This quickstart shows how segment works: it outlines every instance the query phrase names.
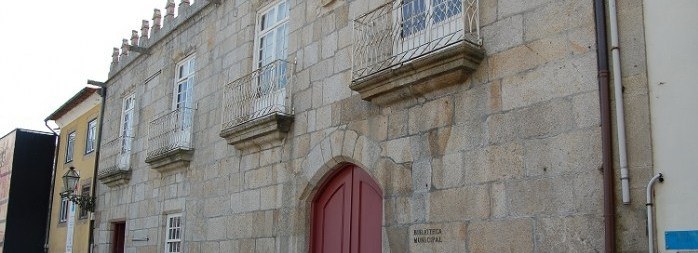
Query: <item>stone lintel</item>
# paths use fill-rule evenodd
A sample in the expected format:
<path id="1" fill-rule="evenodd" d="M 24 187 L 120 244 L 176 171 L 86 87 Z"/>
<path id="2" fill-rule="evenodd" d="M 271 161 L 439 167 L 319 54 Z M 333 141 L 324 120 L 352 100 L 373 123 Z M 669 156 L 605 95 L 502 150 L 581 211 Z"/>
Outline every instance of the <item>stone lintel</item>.
<path id="1" fill-rule="evenodd" d="M 109 172 L 101 175 L 100 174 L 98 178 L 101 182 L 109 187 L 115 187 L 121 185 L 127 184 L 129 181 L 132 173 L 130 169 L 128 170 L 123 170 L 114 168 Z"/>
<path id="2" fill-rule="evenodd" d="M 150 156 L 145 159 L 145 162 L 149 164 L 151 168 L 161 173 L 174 170 L 182 169 L 187 168 L 189 164 L 193 157 L 194 150 L 188 149 L 177 148 L 157 155 Z"/>
<path id="3" fill-rule="evenodd" d="M 221 137 L 225 138 L 229 145 L 234 145 L 238 150 L 243 150 L 255 147 L 277 146 L 281 144 L 281 140 L 285 137 L 293 121 L 293 116 L 284 113 L 274 112 L 250 121 L 230 127 L 222 129 L 220 133 Z"/>
<path id="4" fill-rule="evenodd" d="M 381 105 L 388 105 L 401 100 L 417 97 L 432 91 L 460 83 L 468 78 L 479 66 L 485 55 L 484 49 L 467 41 L 462 41 L 449 47 L 419 58 L 410 61 L 397 67 L 391 68 L 363 78 L 352 81 L 350 88 L 360 93 L 362 99 Z"/>

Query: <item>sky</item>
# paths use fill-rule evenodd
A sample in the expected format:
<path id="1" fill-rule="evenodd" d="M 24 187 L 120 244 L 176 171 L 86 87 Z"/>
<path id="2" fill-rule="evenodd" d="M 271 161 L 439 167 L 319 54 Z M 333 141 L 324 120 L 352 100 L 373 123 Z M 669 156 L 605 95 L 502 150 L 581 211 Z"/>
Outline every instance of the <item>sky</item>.
<path id="1" fill-rule="evenodd" d="M 153 8 L 160 8 L 164 16 L 166 0 L 73 0 L 68 1 L 42 0 L 29 1 L 23 0 L 11 0 L 0 3 L 0 61 L 0 137 L 17 128 L 22 128 L 43 131 L 49 131 L 43 120 L 84 87 L 87 79 L 106 81 L 113 47 L 120 47 L 122 38 L 130 38 L 132 30 L 139 30 L 143 19 L 152 20 Z"/>

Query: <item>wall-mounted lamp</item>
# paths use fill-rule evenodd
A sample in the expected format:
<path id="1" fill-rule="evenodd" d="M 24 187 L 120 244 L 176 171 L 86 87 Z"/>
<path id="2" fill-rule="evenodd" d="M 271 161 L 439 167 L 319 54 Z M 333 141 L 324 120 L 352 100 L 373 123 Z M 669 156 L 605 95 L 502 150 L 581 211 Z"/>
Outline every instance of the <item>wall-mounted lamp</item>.
<path id="1" fill-rule="evenodd" d="M 71 166 L 69 170 L 62 176 L 63 180 L 63 191 L 59 196 L 64 197 L 78 205 L 82 209 L 94 212 L 95 204 L 95 198 L 85 194 L 79 195 L 75 195 L 75 189 L 79 181 L 80 177 L 78 172 Z"/>

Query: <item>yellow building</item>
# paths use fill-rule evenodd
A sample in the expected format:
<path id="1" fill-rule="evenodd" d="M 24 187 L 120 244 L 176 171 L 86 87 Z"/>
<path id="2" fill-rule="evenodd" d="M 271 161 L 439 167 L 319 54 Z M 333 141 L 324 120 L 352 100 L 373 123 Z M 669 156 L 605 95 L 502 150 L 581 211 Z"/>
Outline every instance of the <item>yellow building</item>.
<path id="1" fill-rule="evenodd" d="M 93 217 L 91 212 L 73 203 L 60 195 L 63 190 L 63 181 L 62 177 L 72 166 L 79 174 L 80 178 L 75 190 L 75 194 L 93 196 L 95 162 L 97 154 L 99 118 L 101 98 L 99 94 L 99 90 L 85 87 L 49 116 L 45 120 L 52 121 L 59 127 L 60 135 L 59 147 L 57 155 L 53 189 L 50 224 L 48 239 L 48 252 L 64 252 L 87 253 L 90 247 L 90 227 L 93 222 Z M 72 234 L 70 228 L 73 223 Z M 70 221 L 72 216 L 74 223 Z M 68 248 L 72 247 L 72 251 Z"/>

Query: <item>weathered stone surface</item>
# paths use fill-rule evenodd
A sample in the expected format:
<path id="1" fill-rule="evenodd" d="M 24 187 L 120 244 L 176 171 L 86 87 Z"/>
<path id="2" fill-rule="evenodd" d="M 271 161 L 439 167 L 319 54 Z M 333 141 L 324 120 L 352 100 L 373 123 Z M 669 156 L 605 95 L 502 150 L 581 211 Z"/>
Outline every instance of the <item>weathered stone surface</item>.
<path id="1" fill-rule="evenodd" d="M 581 216 L 572 216 L 570 217 L 542 218 L 536 223 L 536 244 L 540 252 L 603 252 L 603 240 L 597 234 L 604 234 L 603 227 L 603 219 L 599 217 Z"/>
<path id="2" fill-rule="evenodd" d="M 593 213 L 598 211 L 601 206 L 602 193 L 596 189 L 601 186 L 601 174 L 595 171 L 591 172 L 562 176 L 527 180 L 528 181 L 517 181 L 506 183 L 507 208 L 509 209 L 511 215 L 520 216 L 538 214 L 558 215 L 572 213 Z"/>
<path id="3" fill-rule="evenodd" d="M 519 44 L 523 41 L 523 15 L 517 15 L 502 19 L 488 26 L 484 26 L 482 30 L 485 50 L 489 53 L 493 53 L 500 52 Z"/>
<path id="4" fill-rule="evenodd" d="M 415 134 L 435 128 L 452 124 L 453 120 L 454 103 L 452 97 L 445 97 L 440 99 L 428 102 L 421 106 L 412 107 L 409 111 L 409 130 L 410 134 Z"/>
<path id="5" fill-rule="evenodd" d="M 443 222 L 463 220 L 474 219 L 483 219 L 489 217 L 490 213 L 490 201 L 487 188 L 482 186 L 470 186 L 466 187 L 436 191 L 432 191 L 430 195 L 429 214 L 429 221 L 434 222 Z"/>
<path id="6" fill-rule="evenodd" d="M 525 27 L 524 40 L 530 41 L 562 32 L 578 26 L 593 24 L 593 2 L 585 1 L 554 1 L 549 4 L 536 9 L 536 10 L 524 14 L 524 21 Z"/>
<path id="7" fill-rule="evenodd" d="M 395 140 L 387 141 L 384 149 L 382 150 L 387 153 L 384 155 L 390 158 L 397 163 L 402 163 L 412 161 L 412 157 L 410 145 L 409 144 L 410 140 L 409 136 L 404 138 L 396 139 Z"/>
<path id="8" fill-rule="evenodd" d="M 464 182 L 467 184 L 475 184 L 501 180 L 505 179 L 520 178 L 524 175 L 524 150 L 521 144 L 517 143 L 506 143 L 508 144 L 488 146 L 483 150 L 476 150 L 463 153 L 464 160 L 463 165 Z"/>
<path id="9" fill-rule="evenodd" d="M 503 79 L 502 84 L 502 110 L 508 110 L 528 106 L 532 104 L 552 99 L 558 97 L 562 97 L 586 91 L 591 91 L 597 87 L 596 72 L 593 66 L 595 66 L 595 58 L 592 54 L 587 54 L 583 57 L 561 60 L 551 62 L 539 67 L 536 71 L 524 72 Z"/>
<path id="10" fill-rule="evenodd" d="M 530 176 L 551 175 L 573 172 L 596 171 L 601 167 L 600 160 L 600 132 L 597 128 L 584 131 L 575 132 L 563 134 L 550 138 L 529 140 L 525 142 L 526 158 L 525 156 L 526 175 Z"/>
<path id="11" fill-rule="evenodd" d="M 207 224 L 206 229 L 206 238 L 209 240 L 220 240 L 225 239 L 226 235 L 226 219 L 228 218 L 222 217 L 218 217 L 216 218 L 208 219 L 206 223 Z"/>
<path id="12" fill-rule="evenodd" d="M 521 218 L 517 219 L 513 219 L 494 221 L 474 222 L 469 224 L 467 232 L 469 236 L 468 243 L 468 248 L 469 252 L 480 253 L 499 253 L 503 252 L 516 253 L 534 252 L 534 242 L 533 237 L 534 227 L 533 220 L 529 218 Z"/>
<path id="13" fill-rule="evenodd" d="M 463 160 L 462 153 L 455 153 L 453 154 L 447 155 L 440 159 L 434 159 L 432 162 L 432 168 L 433 186 L 438 189 L 452 188 L 453 187 L 462 186 L 463 182 L 463 178 L 465 173 L 463 166 Z"/>
<path id="14" fill-rule="evenodd" d="M 553 100 L 546 103 L 540 104 L 523 109 L 518 112 L 518 121 L 520 125 L 519 132 L 519 136 L 524 139 L 533 138 L 537 138 L 553 136 L 572 129 L 575 127 L 575 124 L 572 111 L 572 105 L 570 100 Z"/>

